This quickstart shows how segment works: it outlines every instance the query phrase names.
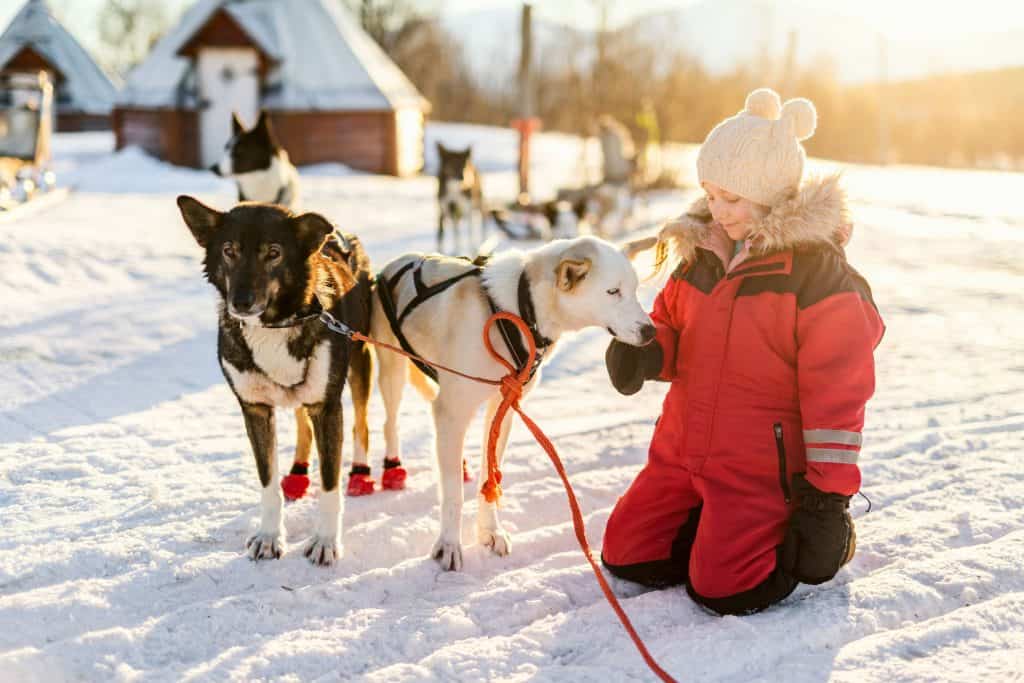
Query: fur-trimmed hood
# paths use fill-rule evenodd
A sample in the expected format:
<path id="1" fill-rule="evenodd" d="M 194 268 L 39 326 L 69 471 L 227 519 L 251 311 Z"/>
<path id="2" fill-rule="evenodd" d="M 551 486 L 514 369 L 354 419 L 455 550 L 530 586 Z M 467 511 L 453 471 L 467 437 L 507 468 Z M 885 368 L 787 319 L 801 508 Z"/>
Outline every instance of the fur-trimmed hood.
<path id="1" fill-rule="evenodd" d="M 837 174 L 825 177 L 808 179 L 801 187 L 772 207 L 767 215 L 759 221 L 748 237 L 751 256 L 757 256 L 805 245 L 830 243 L 842 246 L 848 241 L 852 230 L 846 197 Z M 723 238 L 728 241 L 723 229 L 713 222 L 706 198 L 701 196 L 682 216 L 665 224 L 658 235 L 658 249 L 668 248 L 678 260 L 690 260 L 698 247 L 711 249 L 721 256 Z"/>

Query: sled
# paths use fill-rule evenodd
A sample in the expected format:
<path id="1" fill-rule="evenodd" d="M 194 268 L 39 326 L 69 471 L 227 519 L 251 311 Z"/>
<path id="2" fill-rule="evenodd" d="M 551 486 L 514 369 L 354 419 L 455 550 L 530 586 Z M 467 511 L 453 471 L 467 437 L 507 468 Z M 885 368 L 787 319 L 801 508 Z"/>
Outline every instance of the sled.
<path id="1" fill-rule="evenodd" d="M 512 239 L 547 241 L 552 239 L 571 238 L 585 232 L 606 238 L 613 238 L 628 231 L 628 225 L 632 217 L 635 199 L 628 186 L 610 183 L 601 183 L 578 188 L 562 188 L 558 190 L 555 199 L 543 202 L 527 202 L 520 200 L 499 208 L 493 208 L 487 213 L 505 234 Z"/>

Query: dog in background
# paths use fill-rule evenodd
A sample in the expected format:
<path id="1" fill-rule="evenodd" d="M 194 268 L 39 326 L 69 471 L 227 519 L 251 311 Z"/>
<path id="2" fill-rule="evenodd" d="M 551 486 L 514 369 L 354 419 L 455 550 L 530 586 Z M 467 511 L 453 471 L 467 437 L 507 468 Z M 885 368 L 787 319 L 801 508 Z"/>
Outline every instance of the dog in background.
<path id="1" fill-rule="evenodd" d="M 217 175 L 232 178 L 237 184 L 239 201 L 252 201 L 276 204 L 295 212 L 300 211 L 300 189 L 298 172 L 289 160 L 287 152 L 278 142 L 266 111 L 261 109 L 257 124 L 247 131 L 236 113 L 232 114 L 232 136 L 227 143 L 223 157 L 209 169 Z"/>
<path id="2" fill-rule="evenodd" d="M 506 208 L 498 208 L 490 210 L 490 216 L 499 230 L 512 239 L 519 240 L 549 241 L 553 239 L 569 239 L 579 235 L 581 226 L 586 215 L 587 205 L 585 199 L 572 203 L 559 197 L 545 202 L 528 204 L 519 202 Z"/>
<path id="3" fill-rule="evenodd" d="M 459 253 L 460 249 L 467 250 L 472 239 L 474 222 L 478 225 L 479 243 L 485 240 L 485 228 L 481 179 L 471 159 L 471 147 L 461 151 L 448 149 L 441 143 L 437 141 L 436 146 L 438 154 L 438 217 L 437 250 L 444 253 L 444 234 L 447 227 L 452 234 L 453 253 Z M 462 248 L 461 226 L 464 226 L 467 245 Z"/>
<path id="4" fill-rule="evenodd" d="M 340 474 L 342 447 L 342 393 L 347 377 L 355 410 L 354 432 L 356 460 L 365 461 L 368 447 L 367 406 L 372 384 L 372 357 L 367 347 L 330 332 L 318 317 L 323 310 L 361 332 L 368 332 L 371 301 L 371 278 L 368 259 L 357 238 L 338 234 L 327 220 L 315 212 L 296 215 L 277 205 L 245 202 L 223 214 L 186 195 L 176 201 L 186 224 L 204 253 L 204 274 L 220 295 L 218 355 L 223 374 L 239 402 L 262 486 L 260 530 L 245 543 L 251 560 L 279 558 L 285 550 L 282 485 L 278 483 L 275 422 L 275 407 L 301 408 L 310 419 L 317 446 L 322 484 L 317 527 L 304 552 L 313 564 L 330 565 L 341 555 L 340 518 Z M 309 448 L 297 449 L 292 473 L 307 473 Z"/>

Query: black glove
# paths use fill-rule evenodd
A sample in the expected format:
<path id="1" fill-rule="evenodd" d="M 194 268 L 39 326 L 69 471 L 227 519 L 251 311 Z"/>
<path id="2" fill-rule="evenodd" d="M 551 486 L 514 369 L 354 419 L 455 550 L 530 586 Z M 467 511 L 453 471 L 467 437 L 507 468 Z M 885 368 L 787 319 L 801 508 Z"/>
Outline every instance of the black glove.
<path id="1" fill-rule="evenodd" d="M 623 395 L 631 395 L 639 391 L 646 379 L 655 379 L 660 375 L 663 362 L 663 352 L 656 340 L 645 346 L 638 347 L 613 339 L 606 351 L 606 366 L 613 386 Z"/>
<path id="2" fill-rule="evenodd" d="M 793 481 L 793 488 L 798 504 L 789 521 L 786 535 L 781 548 L 780 559 L 781 568 L 798 581 L 809 584 L 820 584 L 832 579 L 841 567 L 853 557 L 856 538 L 853 521 L 848 512 L 850 496 L 823 492 L 806 481 L 802 474 L 796 474 Z"/>

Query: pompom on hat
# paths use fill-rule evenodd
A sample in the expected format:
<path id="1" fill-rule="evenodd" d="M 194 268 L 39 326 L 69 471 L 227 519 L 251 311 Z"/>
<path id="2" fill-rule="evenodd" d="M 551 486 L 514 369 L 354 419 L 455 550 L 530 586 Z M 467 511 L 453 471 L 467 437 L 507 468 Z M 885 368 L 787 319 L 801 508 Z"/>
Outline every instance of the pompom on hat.
<path id="1" fill-rule="evenodd" d="M 805 160 L 805 152 L 800 142 L 811 137 L 816 129 L 817 115 L 814 105 L 805 98 L 790 99 L 783 104 L 775 90 L 762 88 L 749 93 L 744 110 L 718 124 L 709 134 L 701 147 L 697 161 L 699 181 L 713 183 L 736 195 L 769 207 L 775 205 L 780 198 L 800 186 Z"/>

